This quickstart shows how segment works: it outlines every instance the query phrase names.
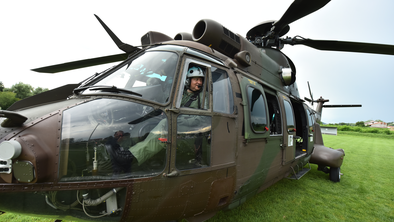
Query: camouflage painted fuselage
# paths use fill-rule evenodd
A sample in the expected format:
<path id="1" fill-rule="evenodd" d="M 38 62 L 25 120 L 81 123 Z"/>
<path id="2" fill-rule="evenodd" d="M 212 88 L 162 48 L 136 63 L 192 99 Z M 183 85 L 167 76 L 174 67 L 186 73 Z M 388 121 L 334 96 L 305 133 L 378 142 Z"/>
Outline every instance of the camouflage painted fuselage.
<path id="1" fill-rule="evenodd" d="M 221 27 L 217 29 L 209 29 L 195 41 L 183 40 L 173 41 L 162 34 L 151 32 L 146 35 L 151 46 L 138 52 L 119 65 L 81 84 L 90 87 L 69 97 L 75 85 L 53 90 L 16 104 L 8 110 L 13 113 L 1 117 L 0 142 L 15 141 L 22 147 L 20 155 L 2 161 L 0 176 L 0 210 L 76 220 L 131 221 L 164 221 L 185 218 L 192 220 L 203 220 L 210 217 L 220 210 L 233 208 L 281 179 L 299 171 L 310 160 L 316 138 L 314 130 L 319 125 L 315 123 L 314 113 L 299 97 L 295 81 L 294 64 L 278 50 L 257 48 L 242 37 L 233 33 L 211 20 L 202 20 L 206 27 Z M 208 108 L 197 109 L 182 107 L 180 103 L 185 86 L 186 72 L 192 65 L 204 69 L 204 96 L 208 101 Z M 135 154 L 133 159 L 128 159 L 116 152 L 134 152 L 136 145 L 142 154 Z M 294 73 L 290 83 L 283 74 L 286 68 Z M 22 124 L 15 119 L 15 113 L 28 118 Z M 116 132 L 122 132 L 123 139 L 114 138 Z M 132 91 L 127 93 L 116 90 L 120 88 Z M 49 94 L 59 95 L 48 100 Z M 117 88 L 99 88 L 104 85 Z M 104 216 L 97 219 L 91 216 Z M 165 39 L 158 42 L 153 39 Z"/>

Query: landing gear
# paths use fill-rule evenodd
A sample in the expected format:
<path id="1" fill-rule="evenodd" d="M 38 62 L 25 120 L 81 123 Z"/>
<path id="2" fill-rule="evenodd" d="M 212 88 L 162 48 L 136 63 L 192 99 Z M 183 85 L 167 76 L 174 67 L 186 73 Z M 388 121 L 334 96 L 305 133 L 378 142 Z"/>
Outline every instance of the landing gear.
<path id="1" fill-rule="evenodd" d="M 341 175 L 340 168 L 341 167 L 330 167 L 319 165 L 318 168 L 318 170 L 323 172 L 327 174 L 329 174 L 329 179 L 334 182 L 340 182 L 340 178 L 342 174 Z"/>
<path id="2" fill-rule="evenodd" d="M 330 167 L 330 171 L 329 176 L 331 181 L 336 182 L 340 182 L 341 173 L 340 172 L 340 167 Z"/>

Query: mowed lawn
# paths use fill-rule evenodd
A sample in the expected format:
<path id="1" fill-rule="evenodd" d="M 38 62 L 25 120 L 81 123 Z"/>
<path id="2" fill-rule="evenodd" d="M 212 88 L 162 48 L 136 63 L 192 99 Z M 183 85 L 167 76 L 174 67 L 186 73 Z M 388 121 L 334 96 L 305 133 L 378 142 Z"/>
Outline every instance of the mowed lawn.
<path id="1" fill-rule="evenodd" d="M 394 221 L 394 166 L 394 138 L 385 137 L 378 137 L 374 135 L 351 133 L 341 133 L 337 136 L 324 135 L 325 146 L 335 148 L 344 148 L 346 155 L 341 170 L 343 174 L 340 183 L 334 183 L 328 180 L 328 174 L 318 171 L 316 165 L 312 165 L 312 170 L 299 180 L 284 179 L 259 194 L 234 210 L 220 212 L 208 222 L 225 221 L 323 221 Z M 6 213 L 0 216 L 0 221 L 52 221 L 54 220 L 42 219 Z"/>
<path id="2" fill-rule="evenodd" d="M 341 133 L 337 136 L 323 135 L 325 146 L 336 149 L 343 148 L 346 155 L 340 171 L 344 174 L 338 184 L 328 180 L 328 174 L 318 171 L 316 165 L 312 165 L 312 170 L 298 181 L 286 179 L 282 180 L 239 207 L 231 211 L 221 212 L 208 222 L 221 221 L 336 221 L 394 221 L 394 138 L 376 137 L 379 135 L 354 133 L 348 134 Z"/>

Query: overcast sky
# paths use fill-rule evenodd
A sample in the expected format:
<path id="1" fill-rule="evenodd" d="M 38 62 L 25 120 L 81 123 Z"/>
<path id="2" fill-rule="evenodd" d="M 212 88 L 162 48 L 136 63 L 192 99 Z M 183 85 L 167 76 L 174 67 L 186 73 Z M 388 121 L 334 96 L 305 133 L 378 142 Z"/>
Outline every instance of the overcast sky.
<path id="1" fill-rule="evenodd" d="M 1 24 L 0 48 L 2 68 L 0 78 L 6 88 L 21 82 L 37 87 L 43 87 L 51 89 L 70 83 L 77 83 L 95 73 L 103 70 L 112 65 L 106 65 L 54 74 L 43 74 L 30 71 L 30 69 L 83 59 L 121 53 L 92 14 L 97 14 L 123 42 L 136 46 L 140 45 L 140 37 L 149 31 L 159 31 L 173 37 L 180 32 L 192 32 L 194 25 L 201 19 L 213 19 L 235 33 L 245 36 L 247 31 L 262 21 L 279 19 L 293 1 L 289 0 L 209 1 L 204 0 L 196 1 L 104 1 L 95 0 L 89 1 L 52 1 L 31 0 L 22 1 L 1 1 L 0 25 Z M 363 108 L 351 108 L 323 109 L 322 121 L 328 123 L 353 122 L 380 119 L 387 122 L 394 121 L 393 108 L 394 56 L 369 54 L 320 51 L 303 46 L 291 46 L 287 45 L 282 51 L 292 59 L 297 69 L 297 83 L 302 97 L 309 97 L 307 81 L 311 84 L 314 100 L 321 96 L 330 100 L 329 104 L 362 104 Z M 394 25 L 393 0 L 333 0 L 320 10 L 291 24 L 288 36 L 300 35 L 306 38 L 366 42 L 394 45 Z"/>

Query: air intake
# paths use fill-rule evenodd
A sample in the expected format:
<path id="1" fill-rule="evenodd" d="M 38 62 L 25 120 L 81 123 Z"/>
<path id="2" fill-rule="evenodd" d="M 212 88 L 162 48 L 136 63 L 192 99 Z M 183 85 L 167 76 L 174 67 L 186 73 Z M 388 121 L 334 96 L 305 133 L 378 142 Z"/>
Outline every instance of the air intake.
<path id="1" fill-rule="evenodd" d="M 208 46 L 230 57 L 230 58 L 234 58 L 234 55 L 239 52 L 240 48 L 241 48 L 240 37 L 229 30 L 220 24 L 215 21 L 207 19 L 205 19 L 198 22 L 195 26 L 192 33 L 193 39 L 195 41 Z"/>
<path id="2" fill-rule="evenodd" d="M 182 32 L 180 33 L 178 33 L 174 38 L 174 40 L 188 40 L 192 41 L 193 39 L 191 34 L 190 33 Z"/>

